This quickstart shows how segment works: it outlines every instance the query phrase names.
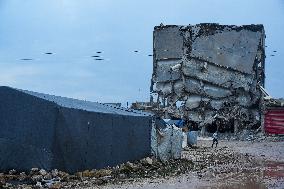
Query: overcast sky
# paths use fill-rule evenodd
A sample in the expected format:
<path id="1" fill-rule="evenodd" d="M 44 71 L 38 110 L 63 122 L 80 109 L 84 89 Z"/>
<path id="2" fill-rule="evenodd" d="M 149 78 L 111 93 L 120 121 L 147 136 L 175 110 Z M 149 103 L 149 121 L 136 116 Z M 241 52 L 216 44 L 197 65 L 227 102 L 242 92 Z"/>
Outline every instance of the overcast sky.
<path id="1" fill-rule="evenodd" d="M 152 57 L 147 56 L 152 53 L 152 34 L 154 26 L 161 23 L 182 25 L 213 22 L 223 24 L 264 24 L 267 38 L 266 39 L 266 89 L 273 97 L 284 97 L 284 0 L 170 0 L 53 0 L 0 0 L 0 85 L 10 86 L 18 88 L 57 95 L 102 102 L 118 102 L 149 101 L 150 80 L 152 72 Z M 105 60 L 97 61 L 90 56 L 95 55 L 97 51 L 102 51 L 101 55 Z M 51 51 L 52 55 L 44 54 Z M 32 60 L 20 60 L 22 59 L 34 59 Z"/>

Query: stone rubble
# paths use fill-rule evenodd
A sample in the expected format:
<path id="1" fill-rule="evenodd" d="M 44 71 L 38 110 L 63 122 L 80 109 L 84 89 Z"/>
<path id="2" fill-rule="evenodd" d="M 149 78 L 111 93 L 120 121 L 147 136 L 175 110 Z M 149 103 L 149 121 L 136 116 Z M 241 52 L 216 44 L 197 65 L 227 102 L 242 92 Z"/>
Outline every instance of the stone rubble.
<path id="1" fill-rule="evenodd" d="M 32 168 L 29 173 L 19 172 L 12 170 L 6 173 L 0 173 L 0 188 L 19 188 L 23 189 L 34 188 L 48 188 L 53 189 L 82 187 L 103 185 L 108 184 L 119 184 L 127 182 L 133 182 L 138 181 L 144 178 L 148 178 L 154 180 L 160 178 L 166 178 L 173 177 L 192 172 L 197 173 L 198 177 L 215 177 L 222 173 L 222 174 L 226 173 L 229 175 L 232 170 L 237 171 L 242 171 L 248 167 L 252 161 L 249 156 L 234 153 L 225 147 L 217 148 L 203 147 L 187 148 L 182 152 L 182 159 L 174 160 L 170 160 L 167 162 L 163 162 L 159 161 L 153 157 L 147 157 L 139 161 L 125 163 L 115 167 L 96 170 L 87 170 L 73 174 L 69 174 L 55 169 L 49 172 L 42 169 Z"/>

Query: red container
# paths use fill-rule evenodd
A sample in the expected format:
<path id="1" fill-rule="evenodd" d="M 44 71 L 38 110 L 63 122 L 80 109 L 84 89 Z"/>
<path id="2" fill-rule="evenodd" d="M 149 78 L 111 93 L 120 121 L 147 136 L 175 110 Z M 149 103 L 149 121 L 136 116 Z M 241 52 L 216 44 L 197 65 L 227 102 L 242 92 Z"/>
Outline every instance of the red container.
<path id="1" fill-rule="evenodd" d="M 268 109 L 265 114 L 265 128 L 264 128 L 266 133 L 269 134 L 284 134 L 284 107 L 277 107 L 277 108 L 272 107 Z"/>

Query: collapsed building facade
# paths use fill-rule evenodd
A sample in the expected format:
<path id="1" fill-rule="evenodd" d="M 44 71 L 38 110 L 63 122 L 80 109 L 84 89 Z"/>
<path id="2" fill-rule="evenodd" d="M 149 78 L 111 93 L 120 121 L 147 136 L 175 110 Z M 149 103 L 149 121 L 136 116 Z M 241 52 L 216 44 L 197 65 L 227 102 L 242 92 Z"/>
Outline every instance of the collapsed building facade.
<path id="1" fill-rule="evenodd" d="M 212 24 L 198 24 L 196 25 L 181 26 L 173 25 L 159 26 L 155 27 L 153 35 L 153 71 L 151 83 L 151 101 L 160 104 L 159 107 L 165 118 L 181 118 L 186 120 L 191 124 L 195 124 L 204 131 L 214 132 L 217 128 L 221 131 L 227 131 L 236 132 L 245 127 L 255 128 L 260 126 L 263 119 L 262 114 L 262 94 L 260 88 L 265 86 L 265 34 L 263 25 L 245 25 L 241 26 Z"/>

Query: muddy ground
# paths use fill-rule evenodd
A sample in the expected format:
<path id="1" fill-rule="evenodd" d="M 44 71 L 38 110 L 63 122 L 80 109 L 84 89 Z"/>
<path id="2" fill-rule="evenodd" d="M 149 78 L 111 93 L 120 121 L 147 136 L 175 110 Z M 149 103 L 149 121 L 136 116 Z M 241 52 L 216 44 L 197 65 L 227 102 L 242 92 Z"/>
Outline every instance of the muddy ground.
<path id="1" fill-rule="evenodd" d="M 284 141 L 276 138 L 269 138 L 259 141 L 234 141 L 220 140 L 217 148 L 212 148 L 210 138 L 204 138 L 198 141 L 196 148 L 189 148 L 184 151 L 182 155 L 183 159 L 164 163 L 157 161 L 153 158 L 147 158 L 140 161 L 125 164 L 112 168 L 102 170 L 88 171 L 78 173 L 71 175 L 56 170 L 52 172 L 48 173 L 43 170 L 34 169 L 29 173 L 18 173 L 12 170 L 8 173 L 0 175 L 0 182 L 2 180 L 2 187 L 7 188 L 42 188 L 44 187 L 56 189 L 63 188 L 73 188 L 92 189 L 100 188 L 104 189 L 119 188 L 124 189 L 128 188 L 151 189 L 172 189 L 176 188 L 181 189 L 196 188 L 200 189 L 213 188 L 229 189 L 233 188 L 284 188 Z"/>
<path id="2" fill-rule="evenodd" d="M 198 143 L 199 148 L 197 149 L 184 152 L 184 157 L 192 159 L 195 164 L 203 164 L 205 168 L 196 171 L 192 171 L 186 174 L 176 177 L 155 180 L 149 179 L 137 182 L 119 185 L 115 185 L 105 186 L 106 189 L 115 188 L 119 188 L 123 189 L 127 188 L 152 189 L 181 189 L 196 188 L 201 189 L 212 188 L 231 189 L 246 188 L 251 189 L 274 188 L 284 188 L 284 142 L 271 140 L 267 140 L 254 142 L 255 141 L 220 141 L 218 147 L 211 149 L 211 140 L 199 140 Z M 208 158 L 211 163 L 208 163 Z M 96 188 L 94 187 L 86 187 L 89 188 Z"/>

